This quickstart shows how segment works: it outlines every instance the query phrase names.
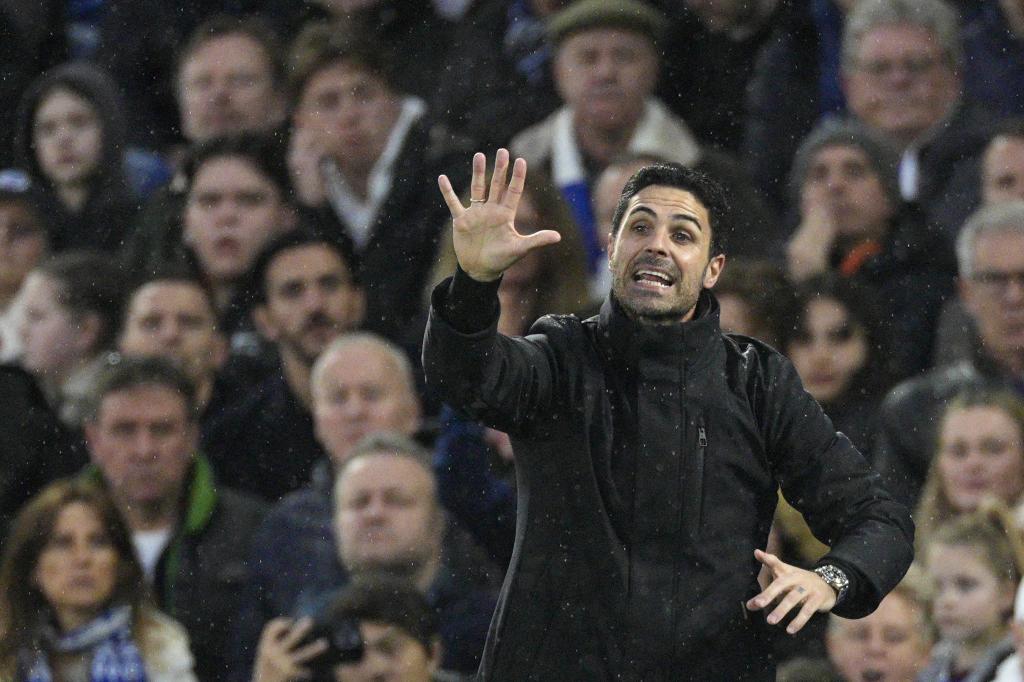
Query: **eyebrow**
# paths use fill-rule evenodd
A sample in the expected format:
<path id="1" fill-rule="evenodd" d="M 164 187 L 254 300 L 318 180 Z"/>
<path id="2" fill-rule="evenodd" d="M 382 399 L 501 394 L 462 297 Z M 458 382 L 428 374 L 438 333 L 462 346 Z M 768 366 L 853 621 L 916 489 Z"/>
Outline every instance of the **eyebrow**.
<path id="1" fill-rule="evenodd" d="M 698 231 L 702 231 L 702 227 L 697 218 L 691 214 L 681 213 L 677 213 L 670 216 L 671 220 L 683 220 L 691 223 L 696 227 Z M 649 215 L 653 217 L 658 217 L 655 211 L 645 206 L 636 206 L 627 216 L 627 218 L 631 217 L 635 214 L 641 212 Z"/>

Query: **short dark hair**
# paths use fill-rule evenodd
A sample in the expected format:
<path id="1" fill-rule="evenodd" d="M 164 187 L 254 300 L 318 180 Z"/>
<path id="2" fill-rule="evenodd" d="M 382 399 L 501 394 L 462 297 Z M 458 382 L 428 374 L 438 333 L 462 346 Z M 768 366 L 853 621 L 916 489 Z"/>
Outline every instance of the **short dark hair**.
<path id="1" fill-rule="evenodd" d="M 276 88 L 282 88 L 286 78 L 286 68 L 283 48 L 275 32 L 268 22 L 257 16 L 238 17 L 227 15 L 216 15 L 201 23 L 190 35 L 176 56 L 174 76 L 180 78 L 182 68 L 194 53 L 211 41 L 228 36 L 237 35 L 246 37 L 257 43 L 264 52 L 271 68 L 271 77 Z"/>
<path id="2" fill-rule="evenodd" d="M 351 583 L 340 591 L 328 608 L 330 622 L 349 621 L 367 621 L 390 625 L 399 628 L 421 644 L 429 655 L 439 635 L 437 615 L 425 598 L 409 580 L 387 574 L 365 573 L 354 577 Z"/>
<path id="3" fill-rule="evenodd" d="M 344 235 L 328 236 L 317 230 L 307 227 L 300 227 L 289 231 L 271 240 L 258 255 L 253 265 L 248 288 L 250 302 L 256 305 L 266 304 L 268 297 L 266 275 L 274 260 L 283 252 L 310 246 L 323 246 L 335 252 L 345 265 L 354 284 L 359 285 L 360 281 L 357 255 L 351 243 Z"/>
<path id="4" fill-rule="evenodd" d="M 171 390 L 180 394 L 185 404 L 187 418 L 194 422 L 198 416 L 194 385 L 182 369 L 166 358 L 154 357 L 125 356 L 117 353 L 112 353 L 107 356 L 104 365 L 98 373 L 91 388 L 86 415 L 86 421 L 94 421 L 98 419 L 103 400 L 111 394 L 143 386 L 160 386 Z"/>
<path id="5" fill-rule="evenodd" d="M 351 63 L 381 79 L 389 89 L 396 92 L 400 91 L 394 72 L 394 60 L 387 47 L 379 42 L 372 42 L 368 37 L 354 34 L 352 28 L 325 22 L 308 25 L 294 41 L 290 58 L 290 91 L 293 103 L 298 103 L 309 81 L 322 70 L 344 62 Z"/>
<path id="6" fill-rule="evenodd" d="M 50 257 L 38 266 L 35 271 L 53 280 L 57 286 L 56 296 L 58 303 L 75 316 L 94 314 L 99 319 L 101 328 L 98 334 L 95 350 L 101 350 L 112 346 L 121 327 L 124 295 L 123 273 L 116 260 L 107 255 L 89 251 L 68 251 Z"/>
<path id="7" fill-rule="evenodd" d="M 729 204 L 724 187 L 717 181 L 705 172 L 676 163 L 660 163 L 642 167 L 625 184 L 613 217 L 612 232 L 613 240 L 625 215 L 628 203 L 632 197 L 648 186 L 657 185 L 677 188 L 690 193 L 707 209 L 711 225 L 711 242 L 710 255 L 715 256 L 725 252 L 730 231 L 729 220 Z"/>
<path id="8" fill-rule="evenodd" d="M 173 260 L 159 263 L 155 268 L 148 269 L 132 279 L 128 292 L 124 299 L 124 306 L 122 316 L 122 325 L 126 324 L 129 312 L 135 297 L 142 288 L 148 285 L 156 283 L 165 283 L 186 284 L 194 286 L 200 290 L 213 316 L 217 318 L 217 308 L 213 292 L 207 280 L 201 276 L 194 263 L 187 260 Z"/>
<path id="9" fill-rule="evenodd" d="M 203 166 L 210 161 L 223 158 L 240 158 L 277 187 L 282 201 L 291 202 L 293 193 L 290 178 L 281 147 L 269 136 L 247 132 L 218 137 L 198 143 L 191 148 L 183 169 L 190 192 L 196 176 Z"/>

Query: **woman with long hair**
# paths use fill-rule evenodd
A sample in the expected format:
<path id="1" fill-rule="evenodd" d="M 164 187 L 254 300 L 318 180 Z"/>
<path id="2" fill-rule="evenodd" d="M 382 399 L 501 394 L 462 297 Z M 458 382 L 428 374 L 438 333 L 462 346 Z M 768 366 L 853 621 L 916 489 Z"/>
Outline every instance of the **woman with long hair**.
<path id="1" fill-rule="evenodd" d="M 195 682 L 187 637 L 182 627 L 150 606 L 143 574 L 135 556 L 131 538 L 113 503 L 100 487 L 80 479 L 52 483 L 22 509 L 9 531 L 0 568 L 0 679 L 16 682 Z"/>

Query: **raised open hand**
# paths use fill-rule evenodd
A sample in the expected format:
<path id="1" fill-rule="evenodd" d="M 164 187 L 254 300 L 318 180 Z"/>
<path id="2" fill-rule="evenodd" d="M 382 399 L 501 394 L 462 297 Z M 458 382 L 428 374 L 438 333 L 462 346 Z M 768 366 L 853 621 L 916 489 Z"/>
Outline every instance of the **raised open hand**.
<path id="1" fill-rule="evenodd" d="M 529 235 L 519 234 L 514 224 L 517 209 L 524 186 L 526 174 L 526 161 L 518 157 L 514 163 L 511 180 L 505 185 L 509 163 L 509 151 L 500 148 L 496 154 L 495 166 L 489 190 L 486 183 L 486 157 L 481 153 L 476 153 L 473 158 L 470 207 L 464 207 L 446 175 L 441 175 L 438 180 L 441 193 L 453 217 L 453 245 L 460 267 L 475 280 L 492 281 L 498 279 L 504 271 L 530 251 L 560 241 L 560 234 L 553 230 L 541 230 Z"/>

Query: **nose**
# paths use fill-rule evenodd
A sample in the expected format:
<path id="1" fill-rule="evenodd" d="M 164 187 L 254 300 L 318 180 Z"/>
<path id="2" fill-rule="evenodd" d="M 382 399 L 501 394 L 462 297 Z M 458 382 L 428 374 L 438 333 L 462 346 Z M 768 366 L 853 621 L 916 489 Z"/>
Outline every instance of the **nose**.
<path id="1" fill-rule="evenodd" d="M 669 252 L 669 238 L 666 230 L 662 229 L 653 229 L 649 234 L 647 241 L 644 248 L 646 252 L 663 256 L 667 256 Z"/>

